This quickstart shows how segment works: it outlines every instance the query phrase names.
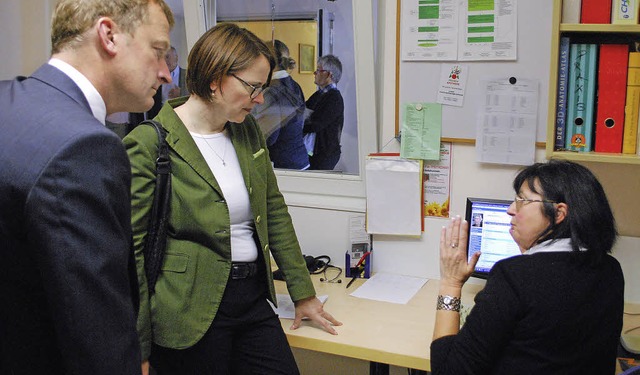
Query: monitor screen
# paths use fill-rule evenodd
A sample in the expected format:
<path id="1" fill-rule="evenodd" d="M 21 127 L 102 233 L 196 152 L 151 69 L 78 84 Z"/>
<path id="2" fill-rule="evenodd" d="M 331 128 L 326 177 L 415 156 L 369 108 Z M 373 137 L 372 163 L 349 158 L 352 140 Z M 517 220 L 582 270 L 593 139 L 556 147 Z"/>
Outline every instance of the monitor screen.
<path id="1" fill-rule="evenodd" d="M 513 201 L 477 198 L 467 198 L 466 207 L 465 219 L 469 222 L 468 245 L 467 249 L 468 259 L 476 252 L 481 251 L 481 255 L 472 276 L 482 278 L 486 278 L 495 263 L 503 259 L 516 255 L 522 255 L 518 246 L 509 233 L 511 217 L 507 214 L 507 210 Z"/>

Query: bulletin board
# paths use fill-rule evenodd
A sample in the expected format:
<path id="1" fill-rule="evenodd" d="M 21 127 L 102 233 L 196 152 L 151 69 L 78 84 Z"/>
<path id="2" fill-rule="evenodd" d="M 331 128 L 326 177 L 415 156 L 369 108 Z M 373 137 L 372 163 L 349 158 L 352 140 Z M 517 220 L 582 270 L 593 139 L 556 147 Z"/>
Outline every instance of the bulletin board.
<path id="1" fill-rule="evenodd" d="M 443 105 L 442 114 L 442 141 L 458 143 L 475 143 L 477 120 L 477 114 L 484 102 L 485 98 L 481 81 L 490 79 L 511 78 L 537 79 L 539 83 L 539 94 L 536 139 L 538 146 L 543 146 L 546 138 L 549 92 L 550 59 L 553 0 L 517 0 L 517 59 L 513 61 L 459 61 L 458 63 L 468 65 L 469 73 L 463 107 Z M 442 64 L 451 65 L 457 61 L 402 61 L 401 56 L 402 0 L 397 1 L 397 49 L 396 64 L 399 68 L 396 73 L 396 133 L 398 135 L 402 119 L 404 104 L 414 102 L 436 102 Z"/>

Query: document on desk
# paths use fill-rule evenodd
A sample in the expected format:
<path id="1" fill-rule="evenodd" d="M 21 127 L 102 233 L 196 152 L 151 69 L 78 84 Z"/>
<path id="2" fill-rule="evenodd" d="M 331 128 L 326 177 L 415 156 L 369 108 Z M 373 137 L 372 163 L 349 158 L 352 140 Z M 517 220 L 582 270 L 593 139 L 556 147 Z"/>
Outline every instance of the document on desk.
<path id="1" fill-rule="evenodd" d="M 380 273 L 376 273 L 361 286 L 350 294 L 355 297 L 369 299 L 380 301 L 401 304 L 407 304 L 411 299 L 422 287 L 428 280 L 423 278 L 409 276 Z"/>
<path id="2" fill-rule="evenodd" d="M 280 318 L 285 319 L 295 319 L 295 306 L 291 298 L 288 294 L 278 294 L 276 295 L 278 307 L 276 307 L 269 301 L 268 301 L 271 306 L 275 312 Z M 328 298 L 328 295 L 322 295 L 316 297 L 324 304 Z"/>

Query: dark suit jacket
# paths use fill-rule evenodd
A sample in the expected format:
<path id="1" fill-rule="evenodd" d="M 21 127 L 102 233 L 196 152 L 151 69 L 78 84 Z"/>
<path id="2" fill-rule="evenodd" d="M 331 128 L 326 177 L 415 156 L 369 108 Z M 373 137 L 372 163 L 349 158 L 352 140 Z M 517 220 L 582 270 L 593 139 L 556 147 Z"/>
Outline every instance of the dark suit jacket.
<path id="1" fill-rule="evenodd" d="M 303 93 L 298 83 L 289 76 L 279 79 L 272 79 L 268 90 L 264 91 L 264 103 L 255 106 L 252 112 L 263 133 L 267 139 L 269 154 L 275 168 L 302 169 L 309 167 L 309 157 L 303 141 L 303 133 L 305 102 Z"/>
<path id="2" fill-rule="evenodd" d="M 0 82 L 0 247 L 0 374 L 140 374 L 140 352 L 135 329 L 137 302 L 137 285 L 131 247 L 130 206 L 130 166 L 121 140 L 93 117 L 86 99 L 74 82 L 56 68 L 45 64 L 30 77 Z"/>

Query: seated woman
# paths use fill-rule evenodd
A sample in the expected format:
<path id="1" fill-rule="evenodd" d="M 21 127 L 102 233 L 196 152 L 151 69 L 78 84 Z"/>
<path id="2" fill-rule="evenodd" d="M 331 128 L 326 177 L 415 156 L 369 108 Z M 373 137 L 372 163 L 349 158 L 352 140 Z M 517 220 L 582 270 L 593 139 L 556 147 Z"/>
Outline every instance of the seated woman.
<path id="1" fill-rule="evenodd" d="M 508 211 L 511 216 L 511 234 L 524 255 L 510 258 L 497 263 L 492 270 L 483 291 L 479 293 L 464 325 L 460 328 L 460 298 L 462 286 L 471 275 L 479 255 L 467 262 L 466 252 L 468 223 L 457 217 L 442 231 L 440 242 L 440 267 L 441 277 L 431 354 L 432 374 L 614 374 L 616 352 L 622 326 L 624 281 L 620 264 L 609 254 L 617 236 L 614 218 L 601 184 L 587 168 L 571 162 L 553 160 L 548 163 L 537 163 L 522 170 L 512 182 L 516 196 Z"/>

